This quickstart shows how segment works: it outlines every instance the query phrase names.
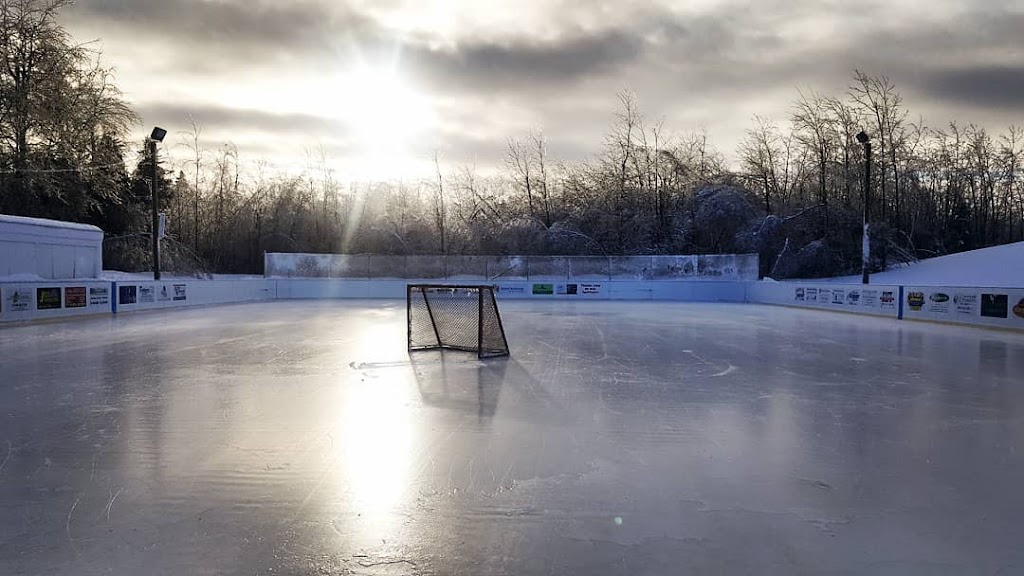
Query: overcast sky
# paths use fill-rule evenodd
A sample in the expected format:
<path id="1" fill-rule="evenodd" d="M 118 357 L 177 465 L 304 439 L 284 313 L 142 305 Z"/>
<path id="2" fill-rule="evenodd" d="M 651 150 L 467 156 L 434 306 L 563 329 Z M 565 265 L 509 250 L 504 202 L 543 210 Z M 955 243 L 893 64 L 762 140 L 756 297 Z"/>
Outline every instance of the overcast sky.
<path id="1" fill-rule="evenodd" d="M 153 124 L 169 129 L 168 147 L 174 149 L 191 116 L 202 126 L 204 143 L 211 148 L 232 140 L 246 161 L 265 160 L 280 169 L 296 172 L 322 151 L 342 173 L 359 178 L 410 177 L 429 168 L 434 149 L 448 165 L 475 164 L 484 170 L 502 163 L 507 138 L 525 135 L 531 128 L 544 130 L 554 158 L 580 160 L 598 153 L 617 106 L 616 93 L 632 90 L 644 114 L 677 134 L 705 128 L 713 144 L 730 158 L 755 113 L 785 122 L 799 88 L 845 94 L 854 68 L 893 79 L 912 114 L 938 126 L 953 120 L 978 123 L 996 132 L 1024 121 L 1024 3 L 1019 0 L 816 0 L 687 0 L 616 0 L 608 2 L 566 0 L 80 0 L 64 14 L 64 22 L 79 41 L 99 39 L 105 64 L 115 67 L 117 83 L 144 120 L 139 136 Z"/>

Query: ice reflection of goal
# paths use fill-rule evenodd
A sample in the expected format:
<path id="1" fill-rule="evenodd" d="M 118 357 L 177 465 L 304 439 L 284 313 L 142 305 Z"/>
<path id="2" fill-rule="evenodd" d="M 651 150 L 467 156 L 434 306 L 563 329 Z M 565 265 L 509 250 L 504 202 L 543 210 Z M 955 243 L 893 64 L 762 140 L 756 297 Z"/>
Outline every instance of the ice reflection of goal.
<path id="1" fill-rule="evenodd" d="M 474 352 L 481 358 L 510 355 L 492 285 L 443 285 L 411 284 L 407 289 L 408 350 L 450 349 Z"/>

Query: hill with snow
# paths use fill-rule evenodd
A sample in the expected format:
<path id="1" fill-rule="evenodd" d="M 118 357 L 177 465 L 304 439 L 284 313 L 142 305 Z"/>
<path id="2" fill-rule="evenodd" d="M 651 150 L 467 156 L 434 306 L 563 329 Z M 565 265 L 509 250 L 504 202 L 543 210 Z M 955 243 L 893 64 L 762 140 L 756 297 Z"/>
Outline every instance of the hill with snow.
<path id="1" fill-rule="evenodd" d="M 936 286 L 968 286 L 998 288 L 1024 288 L 1024 242 L 1009 244 L 923 260 L 916 263 L 896 267 L 889 270 L 871 275 L 871 282 L 879 284 Z M 826 281 L 856 283 L 860 282 L 860 276 L 837 277 Z"/>

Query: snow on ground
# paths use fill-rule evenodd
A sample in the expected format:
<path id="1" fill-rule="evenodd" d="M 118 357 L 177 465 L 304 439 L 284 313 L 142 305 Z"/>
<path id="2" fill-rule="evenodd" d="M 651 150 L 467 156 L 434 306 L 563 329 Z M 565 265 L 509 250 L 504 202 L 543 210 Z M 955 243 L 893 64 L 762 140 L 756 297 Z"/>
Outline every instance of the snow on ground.
<path id="1" fill-rule="evenodd" d="M 32 282 L 45 281 L 40 275 L 25 273 L 19 273 L 10 275 L 0 276 L 0 282 Z"/>
<path id="2" fill-rule="evenodd" d="M 939 286 L 970 286 L 994 288 L 1024 288 L 1024 242 L 1009 244 L 929 259 L 871 275 L 871 282 L 877 284 Z M 861 279 L 859 275 L 821 280 L 829 282 L 859 283 Z"/>
<path id="3" fill-rule="evenodd" d="M 160 280 L 231 280 L 264 279 L 263 275 L 206 274 L 201 276 L 191 275 L 181 275 L 170 272 L 163 272 Z M 153 279 L 153 272 L 143 272 L 139 273 L 125 272 L 110 270 L 104 270 L 100 279 L 104 280 L 121 282 L 144 281 Z"/>
<path id="4" fill-rule="evenodd" d="M 219 274 L 206 274 L 201 276 L 191 275 L 182 275 L 164 272 L 161 276 L 161 280 L 169 281 L 176 280 L 239 280 L 264 279 L 263 275 Z M 135 282 L 153 280 L 152 272 L 133 273 L 109 270 L 104 270 L 99 278 L 93 279 L 82 278 L 74 279 L 80 281 L 92 280 L 122 282 Z M 18 274 L 0 276 L 0 283 L 34 282 L 35 283 L 52 281 L 35 274 L 22 273 Z M 75 281 L 72 279 L 56 280 L 63 282 Z"/>

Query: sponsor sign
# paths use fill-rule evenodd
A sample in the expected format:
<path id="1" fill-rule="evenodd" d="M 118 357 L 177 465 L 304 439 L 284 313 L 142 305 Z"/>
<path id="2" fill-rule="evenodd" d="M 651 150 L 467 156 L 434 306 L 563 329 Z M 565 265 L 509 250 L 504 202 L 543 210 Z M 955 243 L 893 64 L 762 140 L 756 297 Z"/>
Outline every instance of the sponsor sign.
<path id="1" fill-rule="evenodd" d="M 581 284 L 580 287 L 581 293 L 585 295 L 596 295 L 601 293 L 602 288 L 602 284 Z"/>
<path id="2" fill-rule="evenodd" d="M 65 308 L 82 308 L 87 306 L 87 291 L 85 287 L 65 287 Z"/>
<path id="3" fill-rule="evenodd" d="M 847 295 L 846 304 L 853 306 L 858 306 L 861 298 L 861 293 L 857 290 L 851 290 Z"/>
<path id="4" fill-rule="evenodd" d="M 110 289 L 107 287 L 89 287 L 89 304 L 98 306 L 101 305 L 109 305 L 110 301 Z"/>
<path id="5" fill-rule="evenodd" d="M 956 313 L 970 315 L 976 315 L 978 304 L 978 298 L 977 294 L 971 293 L 956 293 L 953 297 L 953 301 Z"/>
<path id="6" fill-rule="evenodd" d="M 843 305 L 844 303 L 845 290 L 839 289 L 832 289 L 832 299 L 831 303 L 838 305 Z"/>
<path id="7" fill-rule="evenodd" d="M 155 291 L 154 286 L 150 285 L 143 285 L 139 286 L 138 293 L 138 303 L 153 303 L 155 300 Z"/>
<path id="8" fill-rule="evenodd" d="M 825 305 L 829 304 L 831 297 L 831 289 L 825 288 L 820 288 L 818 294 L 818 301 L 820 305 Z"/>
<path id="9" fill-rule="evenodd" d="M 524 294 L 526 289 L 522 286 L 508 286 L 498 285 L 496 288 L 496 292 L 499 294 Z"/>
<path id="10" fill-rule="evenodd" d="M 1013 307 L 1012 311 L 1014 315 L 1020 318 L 1024 318 L 1024 297 Z"/>
<path id="11" fill-rule="evenodd" d="M 165 283 L 159 287 L 157 295 L 158 301 L 171 301 L 171 295 L 169 287 Z"/>
<path id="12" fill-rule="evenodd" d="M 560 295 L 578 295 L 578 284 L 559 284 L 557 287 L 557 293 Z"/>
<path id="13" fill-rule="evenodd" d="M 928 298 L 929 302 L 928 308 L 929 312 L 947 314 L 950 310 L 950 296 L 947 294 L 939 292 L 930 294 Z"/>
<path id="14" fill-rule="evenodd" d="M 174 284 L 173 287 L 173 301 L 183 301 L 187 300 L 187 285 L 181 284 Z"/>
<path id="15" fill-rule="evenodd" d="M 533 284 L 532 289 L 532 293 L 535 295 L 554 295 L 554 284 Z"/>
<path id="16" fill-rule="evenodd" d="M 806 288 L 806 302 L 817 302 L 818 298 L 818 288 Z"/>
<path id="17" fill-rule="evenodd" d="M 806 292 L 804 288 L 795 288 L 795 300 L 798 302 L 802 302 L 806 301 Z"/>
<path id="18" fill-rule="evenodd" d="M 895 291 L 882 291 L 881 295 L 879 299 L 881 309 L 886 310 L 894 310 L 896 307 L 896 300 L 897 300 Z"/>
<path id="19" fill-rule="evenodd" d="M 61 288 L 57 287 L 46 287 L 44 288 L 37 288 L 36 293 L 36 306 L 37 310 L 43 310 L 60 309 L 62 306 L 62 301 Z"/>
<path id="20" fill-rule="evenodd" d="M 865 307 L 873 308 L 877 308 L 878 298 L 878 290 L 862 290 L 862 302 Z"/>
<path id="21" fill-rule="evenodd" d="M 31 310 L 31 306 L 33 301 L 33 297 L 31 289 L 18 287 L 19 288 L 8 288 L 6 294 L 7 294 L 6 301 L 7 305 L 5 308 L 10 312 L 23 312 Z"/>
<path id="22" fill-rule="evenodd" d="M 907 298 L 907 302 L 909 307 L 914 311 L 920 311 L 924 307 L 925 303 L 925 294 L 922 292 L 909 292 Z"/>
<path id="23" fill-rule="evenodd" d="M 137 286 L 118 286 L 118 303 L 122 305 L 137 304 Z"/>
<path id="24" fill-rule="evenodd" d="M 1008 295 L 1004 294 L 981 294 L 981 316 L 995 318 L 1008 318 Z"/>

